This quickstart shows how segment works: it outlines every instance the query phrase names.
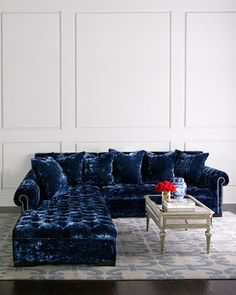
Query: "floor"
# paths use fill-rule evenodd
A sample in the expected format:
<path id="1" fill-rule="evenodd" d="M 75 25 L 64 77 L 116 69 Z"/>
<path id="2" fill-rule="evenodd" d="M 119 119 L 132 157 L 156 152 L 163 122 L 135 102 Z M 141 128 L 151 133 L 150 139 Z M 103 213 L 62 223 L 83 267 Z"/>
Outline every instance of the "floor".
<path id="1" fill-rule="evenodd" d="M 207 294 L 223 294 L 231 295 L 235 294 L 236 281 L 232 280 L 226 281 L 187 280 L 183 281 L 183 280 L 167 281 L 131 281 L 129 282 L 125 281 L 85 282 L 51 281 L 47 282 L 47 281 L 0 281 L 0 294 L 5 295 L 26 295 L 30 294 L 39 295 L 72 295 L 76 294 L 81 295 L 87 294 L 92 295 L 133 295 L 131 294 L 139 295 L 143 294 L 150 295 L 159 295 L 166 294 L 171 295 L 173 294 L 178 295 L 182 295 L 186 294 L 191 295 L 199 294 L 203 295 Z"/>
<path id="2" fill-rule="evenodd" d="M 21 281 L 0 281 L 0 295 L 26 295 L 31 294 L 38 295 L 68 295 L 101 295 L 133 295 L 131 294 L 140 295 L 154 295 L 152 294 L 159 295 L 165 294 L 172 295 L 193 295 L 197 294 L 206 295 L 223 295 L 225 294 L 230 295 L 236 294 L 236 280 L 164 280 L 160 281 L 106 281 L 102 282 L 94 281 Z M 227 210 L 236 213 L 236 204 L 228 204 L 224 206 L 224 210 Z"/>

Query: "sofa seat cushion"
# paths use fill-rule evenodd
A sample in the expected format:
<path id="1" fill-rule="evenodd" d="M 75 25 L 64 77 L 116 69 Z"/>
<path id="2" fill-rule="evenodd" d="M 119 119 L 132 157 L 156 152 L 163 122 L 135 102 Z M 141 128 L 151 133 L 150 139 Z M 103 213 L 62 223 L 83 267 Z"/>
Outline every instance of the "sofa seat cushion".
<path id="1" fill-rule="evenodd" d="M 83 185 L 79 185 L 71 186 L 69 187 L 69 191 L 70 195 L 77 196 L 82 194 L 85 195 L 89 195 L 90 198 L 92 195 L 96 195 L 96 197 L 101 196 L 102 196 L 101 189 L 100 187 L 94 185 L 84 184 Z"/>
<path id="2" fill-rule="evenodd" d="M 116 196 L 128 194 L 148 194 L 155 193 L 155 184 L 144 184 L 146 183 L 140 184 L 127 184 L 117 183 L 119 184 L 111 185 L 110 185 L 102 187 L 101 191 L 105 197 L 105 199 L 110 198 L 116 198 Z"/>
<path id="3" fill-rule="evenodd" d="M 22 213 L 14 229 L 13 237 L 14 257 L 15 265 L 25 265 L 47 263 L 51 264 L 58 263 L 75 263 L 114 264 L 116 255 L 116 237 L 117 233 L 109 213 L 104 199 L 100 194 L 96 195 L 85 194 L 71 194 L 67 194 L 54 196 L 51 200 L 44 201 L 37 210 L 28 210 Z M 75 192 L 76 188 L 70 189 Z"/>
<path id="4" fill-rule="evenodd" d="M 72 195 L 66 194 L 63 196 L 56 196 L 49 200 L 42 202 L 42 203 L 37 210 L 28 210 L 23 213 L 20 223 L 25 226 L 28 226 L 33 229 L 27 233 L 32 238 L 36 237 L 47 238 L 51 237 L 76 238 L 85 238 L 89 236 L 96 238 L 98 233 L 99 238 L 114 237 L 116 236 L 116 232 L 105 203 L 104 198 L 100 195 L 86 195 L 88 194 Z M 100 236 L 102 228 L 104 231 L 104 235 Z M 76 229 L 79 229 L 79 234 L 76 234 Z M 28 222 L 30 218 L 32 222 Z M 75 235 L 73 235 L 73 231 L 75 231 Z"/>
<path id="5" fill-rule="evenodd" d="M 155 184 L 117 184 L 112 186 L 106 186 L 102 188 L 102 192 L 106 201 L 107 206 L 110 213 L 112 217 L 140 217 L 145 216 L 145 205 L 144 196 L 148 194 L 155 194 Z"/>

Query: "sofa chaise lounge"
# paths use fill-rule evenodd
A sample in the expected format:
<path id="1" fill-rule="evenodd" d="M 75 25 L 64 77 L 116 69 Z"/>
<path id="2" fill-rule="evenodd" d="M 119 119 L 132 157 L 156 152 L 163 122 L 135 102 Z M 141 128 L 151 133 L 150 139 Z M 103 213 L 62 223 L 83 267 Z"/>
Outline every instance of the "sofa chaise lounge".
<path id="1" fill-rule="evenodd" d="M 155 183 L 164 180 L 172 181 L 174 176 L 184 177 L 188 187 L 187 193 L 192 195 L 215 212 L 215 216 L 221 216 L 222 210 L 223 185 L 227 185 L 229 181 L 228 175 L 222 171 L 205 166 L 208 153 L 190 151 L 158 152 L 147 152 L 143 151 L 131 152 L 120 152 L 110 148 L 109 152 L 99 153 L 80 152 L 76 153 L 37 153 L 32 161 L 32 168 L 20 184 L 14 196 L 15 204 L 22 207 L 22 212 L 13 231 L 13 258 L 15 266 L 26 265 L 69 263 L 108 265 L 114 265 L 116 260 L 116 231 L 111 218 L 124 217 L 145 217 L 145 211 L 144 194 L 155 194 Z"/>

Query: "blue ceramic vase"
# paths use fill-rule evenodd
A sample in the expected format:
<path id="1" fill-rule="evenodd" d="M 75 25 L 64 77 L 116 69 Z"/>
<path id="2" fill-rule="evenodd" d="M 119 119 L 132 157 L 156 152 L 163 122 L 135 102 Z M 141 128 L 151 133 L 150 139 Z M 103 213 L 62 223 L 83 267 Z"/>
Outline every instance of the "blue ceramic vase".
<path id="1" fill-rule="evenodd" d="M 185 184 L 184 178 L 179 177 L 175 177 L 173 183 L 176 187 L 176 192 L 173 192 L 173 196 L 178 200 L 180 201 L 183 200 L 184 196 L 186 195 L 187 187 L 186 182 Z"/>

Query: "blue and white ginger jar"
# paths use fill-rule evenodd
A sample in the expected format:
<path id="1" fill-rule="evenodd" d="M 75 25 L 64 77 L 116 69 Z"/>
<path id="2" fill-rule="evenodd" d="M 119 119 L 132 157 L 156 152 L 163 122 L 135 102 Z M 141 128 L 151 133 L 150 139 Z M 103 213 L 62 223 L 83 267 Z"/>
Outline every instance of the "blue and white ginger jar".
<path id="1" fill-rule="evenodd" d="M 186 194 L 187 188 L 187 186 L 185 182 L 184 178 L 179 177 L 175 177 L 173 181 L 173 183 L 176 187 L 176 192 L 173 192 L 173 196 L 178 200 L 182 200 Z"/>

